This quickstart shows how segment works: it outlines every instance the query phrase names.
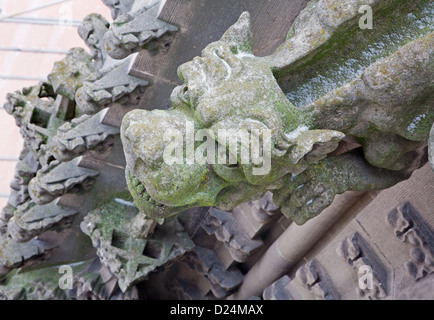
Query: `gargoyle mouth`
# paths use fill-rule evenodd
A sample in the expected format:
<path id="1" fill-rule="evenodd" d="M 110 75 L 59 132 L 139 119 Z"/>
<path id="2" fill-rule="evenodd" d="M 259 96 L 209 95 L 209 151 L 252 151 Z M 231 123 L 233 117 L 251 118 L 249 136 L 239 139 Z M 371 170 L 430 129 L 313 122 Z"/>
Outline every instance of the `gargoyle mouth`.
<path id="1" fill-rule="evenodd" d="M 128 188 L 134 199 L 134 203 L 140 211 L 150 218 L 158 221 L 162 221 L 162 219 L 168 218 L 179 213 L 180 212 L 189 208 L 189 206 L 169 206 L 161 203 L 156 200 L 150 195 L 145 186 L 141 181 L 128 170 L 126 170 L 126 179 Z"/>
<path id="2" fill-rule="evenodd" d="M 132 182 L 132 186 L 136 192 L 136 195 L 141 197 L 142 201 L 148 202 L 151 205 L 158 207 L 164 207 L 165 205 L 156 201 L 157 200 L 153 199 L 147 191 L 145 186 L 144 185 L 138 178 L 134 177 L 133 176 Z"/>

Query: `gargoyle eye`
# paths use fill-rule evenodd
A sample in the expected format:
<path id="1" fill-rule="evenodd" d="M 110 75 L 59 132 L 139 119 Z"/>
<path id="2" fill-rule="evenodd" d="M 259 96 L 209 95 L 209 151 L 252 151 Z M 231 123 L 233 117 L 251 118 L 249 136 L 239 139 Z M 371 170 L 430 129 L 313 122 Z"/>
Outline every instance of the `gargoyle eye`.
<path id="1" fill-rule="evenodd" d="M 188 105 L 192 104 L 190 102 L 190 98 L 188 90 L 188 86 L 186 85 L 185 85 L 182 90 L 178 95 L 179 99 L 186 104 Z"/>

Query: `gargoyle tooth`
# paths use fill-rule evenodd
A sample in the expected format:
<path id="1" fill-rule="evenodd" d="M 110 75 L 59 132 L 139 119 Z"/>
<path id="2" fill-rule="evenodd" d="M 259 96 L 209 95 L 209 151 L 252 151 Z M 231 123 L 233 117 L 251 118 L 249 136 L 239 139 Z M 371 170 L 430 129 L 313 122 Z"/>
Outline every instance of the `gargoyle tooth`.
<path id="1" fill-rule="evenodd" d="M 140 184 L 137 185 L 137 192 L 141 194 L 144 194 L 146 191 L 146 189 L 144 185 L 140 183 Z"/>
<path id="2" fill-rule="evenodd" d="M 145 191 L 142 195 L 143 198 L 148 201 L 150 199 L 150 195 Z"/>

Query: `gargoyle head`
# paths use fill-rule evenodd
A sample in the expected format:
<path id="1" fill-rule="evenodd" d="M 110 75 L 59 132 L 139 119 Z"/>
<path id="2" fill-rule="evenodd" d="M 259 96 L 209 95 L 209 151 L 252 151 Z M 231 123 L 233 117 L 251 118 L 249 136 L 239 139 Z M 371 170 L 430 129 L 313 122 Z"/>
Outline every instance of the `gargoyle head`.
<path id="1" fill-rule="evenodd" d="M 309 130 L 310 120 L 309 113 L 292 105 L 285 96 L 274 77 L 269 59 L 254 56 L 252 52 L 252 36 L 249 13 L 244 12 L 238 22 L 229 29 L 219 41 L 210 44 L 202 52 L 202 57 L 197 57 L 179 67 L 178 74 L 184 84 L 175 88 L 171 96 L 172 106 L 171 110 L 133 110 L 124 117 L 121 132 L 127 163 L 126 175 L 129 188 L 139 209 L 152 219 L 159 219 L 171 216 L 189 207 L 200 206 L 215 206 L 226 211 L 240 203 L 259 197 L 267 191 L 280 188 L 286 175 L 297 174 L 303 171 L 309 163 L 319 160 L 335 149 L 344 135 L 340 132 L 328 130 Z M 235 149 L 229 140 L 235 136 Z"/>

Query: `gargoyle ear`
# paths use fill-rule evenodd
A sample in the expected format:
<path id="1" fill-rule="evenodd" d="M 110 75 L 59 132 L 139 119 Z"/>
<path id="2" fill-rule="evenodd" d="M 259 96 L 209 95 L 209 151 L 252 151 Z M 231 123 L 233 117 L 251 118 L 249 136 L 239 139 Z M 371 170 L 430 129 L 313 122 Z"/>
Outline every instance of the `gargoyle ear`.
<path id="1" fill-rule="evenodd" d="M 289 155 L 290 160 L 297 164 L 302 159 L 308 162 L 314 162 L 326 157 L 326 156 L 337 148 L 339 143 L 345 136 L 345 134 L 341 132 L 332 130 L 309 130 L 300 134 L 294 139 L 295 147 L 291 151 Z"/>
<path id="2" fill-rule="evenodd" d="M 234 42 L 239 45 L 239 49 L 245 52 L 252 52 L 253 48 L 253 36 L 250 15 L 247 11 L 242 13 L 238 21 L 228 29 L 222 37 L 220 41 L 228 43 L 232 43 Z"/>

